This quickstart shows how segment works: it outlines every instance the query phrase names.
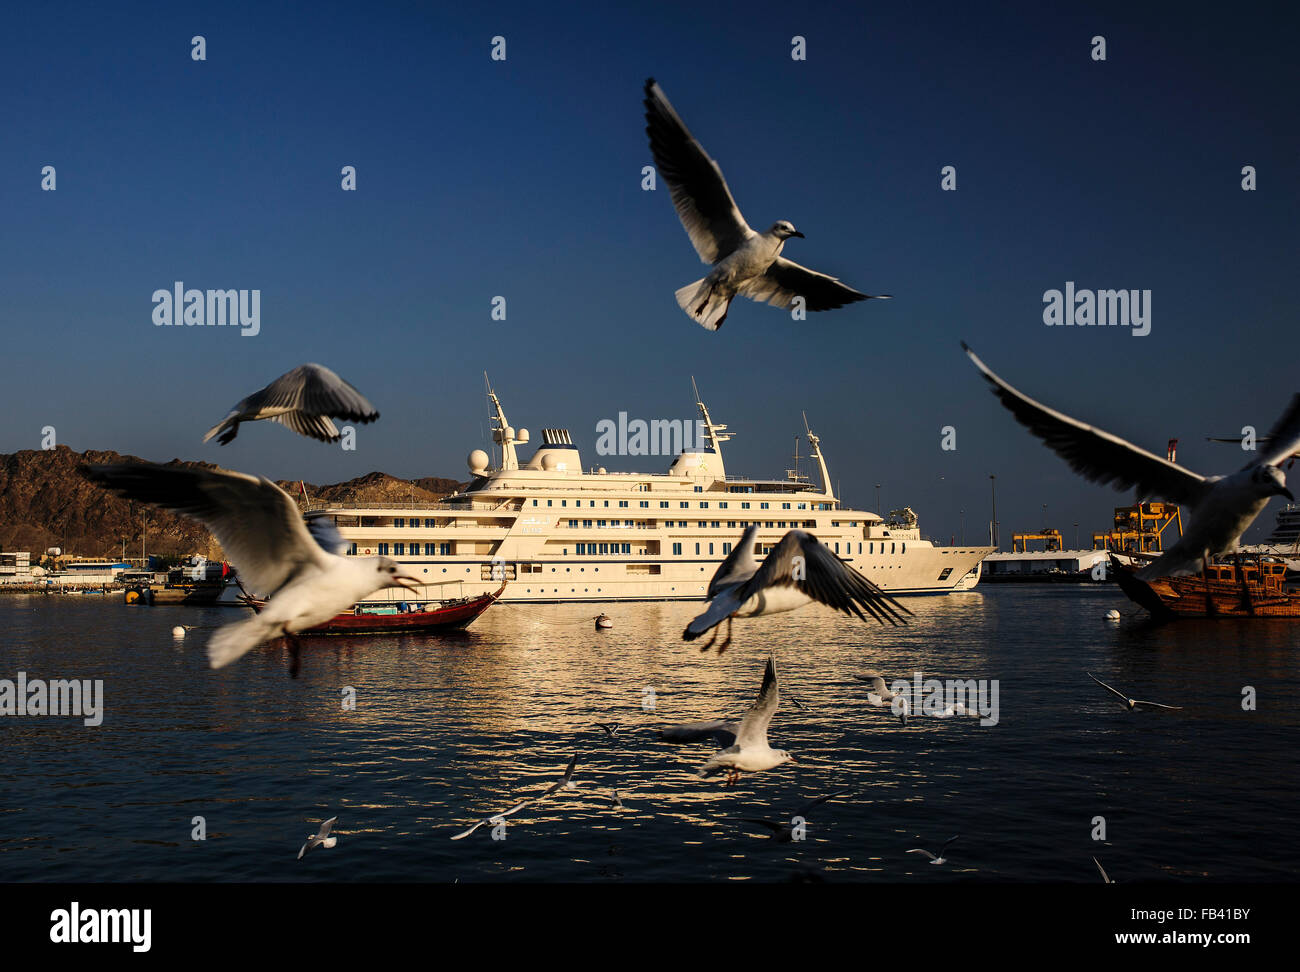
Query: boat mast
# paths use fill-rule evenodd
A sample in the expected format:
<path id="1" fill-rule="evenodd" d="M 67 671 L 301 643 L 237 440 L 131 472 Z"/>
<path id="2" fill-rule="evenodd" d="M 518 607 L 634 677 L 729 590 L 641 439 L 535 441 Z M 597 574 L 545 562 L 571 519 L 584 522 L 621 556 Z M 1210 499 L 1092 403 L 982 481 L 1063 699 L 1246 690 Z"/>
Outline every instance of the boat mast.
<path id="1" fill-rule="evenodd" d="M 831 501 L 837 502 L 830 480 L 827 466 L 819 446 L 820 439 L 811 429 L 807 421 L 806 412 L 802 413 L 807 437 L 811 446 L 811 452 L 810 457 L 817 462 L 823 491 Z"/>
<path id="2" fill-rule="evenodd" d="M 729 441 L 735 434 L 726 432 L 727 425 L 713 423 L 706 405 L 702 401 L 693 375 L 691 381 L 696 403 L 702 417 L 702 424 L 708 447 L 720 457 L 721 451 L 720 446 L 722 442 Z"/>
<path id="3" fill-rule="evenodd" d="M 515 431 L 509 424 L 501 404 L 491 386 L 486 371 L 484 374 L 488 397 L 492 407 L 491 419 L 493 427 L 492 436 L 494 443 L 500 445 L 502 452 L 500 470 L 518 470 L 518 463 L 515 448 L 516 438 Z"/>

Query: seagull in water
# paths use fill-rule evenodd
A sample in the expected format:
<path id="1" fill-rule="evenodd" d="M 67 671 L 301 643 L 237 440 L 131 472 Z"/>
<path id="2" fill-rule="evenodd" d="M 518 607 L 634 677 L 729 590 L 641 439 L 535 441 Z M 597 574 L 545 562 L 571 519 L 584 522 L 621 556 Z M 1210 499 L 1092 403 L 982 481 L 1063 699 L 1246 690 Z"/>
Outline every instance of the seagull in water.
<path id="1" fill-rule="evenodd" d="M 1143 579 L 1183 575 L 1208 566 L 1209 558 L 1236 548 L 1242 535 L 1275 495 L 1294 500 L 1279 466 L 1300 448 L 1300 394 L 1295 395 L 1269 435 L 1270 447 L 1236 473 L 1226 476 L 1203 477 L 1109 433 L 1077 421 L 1026 396 L 995 375 L 963 341 L 963 349 L 992 386 L 996 395 L 1015 417 L 1086 479 L 1124 489 L 1136 487 L 1141 497 L 1156 496 L 1191 508 L 1191 523 L 1178 542 L 1136 575 Z"/>
<path id="2" fill-rule="evenodd" d="M 1086 673 L 1095 682 L 1117 697 L 1129 711 L 1181 710 L 1182 706 L 1174 706 L 1129 698 L 1123 693 L 1097 678 L 1090 673 Z"/>
<path id="3" fill-rule="evenodd" d="M 1094 856 L 1093 859 L 1094 863 L 1099 871 L 1104 883 L 1110 884 L 1114 883 L 1102 866 Z"/>
<path id="4" fill-rule="evenodd" d="M 296 674 L 299 650 L 297 633 L 326 621 L 387 586 L 417 589 L 419 580 L 402 572 L 402 565 L 387 557 L 342 556 L 347 544 L 334 528 L 318 518 L 306 524 L 291 496 L 267 479 L 225 470 L 136 463 L 79 467 L 84 476 L 120 496 L 184 514 L 202 522 L 216 538 L 244 584 L 270 598 L 255 616 L 219 628 L 208 643 L 210 667 L 220 668 L 240 658 L 254 646 L 284 636 L 291 650 L 291 674 Z"/>
<path id="5" fill-rule="evenodd" d="M 298 434 L 328 442 L 337 441 L 341 435 L 329 417 L 364 423 L 374 421 L 380 415 L 360 392 L 330 369 L 316 363 L 309 363 L 284 374 L 264 388 L 240 401 L 223 420 L 206 433 L 204 443 L 219 435 L 219 444 L 224 445 L 235 439 L 241 422 L 267 419 L 282 424 Z"/>
<path id="6" fill-rule="evenodd" d="M 310 836 L 300 850 L 297 859 L 301 860 L 306 853 L 320 845 L 328 849 L 334 847 L 337 843 L 337 837 L 330 836 L 331 829 L 337 820 L 337 815 L 323 822 L 314 836 Z"/>
<path id="7" fill-rule="evenodd" d="M 450 840 L 459 840 L 469 836 L 482 826 L 500 823 L 504 817 L 510 816 L 527 807 L 538 803 L 562 789 L 569 790 L 577 790 L 572 778 L 576 767 L 577 755 L 576 753 L 568 764 L 560 780 L 553 784 L 544 791 L 536 796 L 522 801 L 509 809 L 485 818 L 477 822 L 467 829 L 451 837 Z"/>
<path id="8" fill-rule="evenodd" d="M 955 835 L 943 844 L 938 855 L 933 854 L 927 850 L 920 848 L 909 849 L 906 853 L 919 853 L 924 854 L 931 859 L 928 862 L 932 865 L 942 865 L 946 863 L 947 859 L 944 855 L 948 846 L 958 839 L 959 835 Z"/>
<path id="9" fill-rule="evenodd" d="M 868 695 L 869 703 L 876 706 L 889 705 L 895 714 L 899 716 L 900 724 L 906 726 L 908 717 L 910 713 L 910 706 L 907 695 L 890 691 L 887 687 L 883 677 L 874 673 L 853 676 L 872 685 L 872 691 Z"/>
<path id="10" fill-rule="evenodd" d="M 743 772 L 756 773 L 796 760 L 787 751 L 771 749 L 768 739 L 768 728 L 779 703 L 779 690 L 774 658 L 769 653 L 759 696 L 740 722 L 734 744 L 718 752 L 698 769 L 698 776 L 706 778 L 722 770 L 728 773 L 727 785 L 734 785 Z"/>
<path id="11" fill-rule="evenodd" d="M 726 620 L 728 633 L 718 649 L 720 655 L 731 642 L 731 619 L 790 611 L 816 601 L 865 620 L 864 610 L 880 622 L 907 623 L 902 616 L 912 614 L 867 579 L 833 555 L 816 537 L 802 530 L 789 530 L 762 562 L 754 552 L 757 525 L 752 523 L 712 577 L 707 593 L 709 608 L 690 622 L 683 634 L 683 640 L 693 641 Z M 717 633 L 700 649 L 706 651 L 716 642 Z"/>
<path id="12" fill-rule="evenodd" d="M 737 294 L 781 308 L 790 308 L 799 297 L 808 311 L 828 310 L 873 297 L 887 299 L 890 295 L 869 295 L 855 290 L 831 276 L 809 269 L 780 256 L 786 239 L 805 237 L 789 222 L 781 219 L 759 234 L 744 220 L 717 164 L 692 135 L 653 78 L 645 82 L 646 129 L 659 176 L 666 182 L 678 216 L 703 263 L 713 265 L 709 275 L 676 291 L 677 303 L 700 325 L 716 331 L 726 319 L 730 303 Z"/>
<path id="13" fill-rule="evenodd" d="M 770 830 L 772 840 L 781 843 L 791 842 L 793 838 L 795 818 L 804 821 L 818 807 L 835 798 L 849 793 L 849 790 L 840 790 L 815 799 L 807 803 L 792 813 L 789 821 L 776 822 L 757 818 L 742 818 L 742 822 L 760 826 Z"/>

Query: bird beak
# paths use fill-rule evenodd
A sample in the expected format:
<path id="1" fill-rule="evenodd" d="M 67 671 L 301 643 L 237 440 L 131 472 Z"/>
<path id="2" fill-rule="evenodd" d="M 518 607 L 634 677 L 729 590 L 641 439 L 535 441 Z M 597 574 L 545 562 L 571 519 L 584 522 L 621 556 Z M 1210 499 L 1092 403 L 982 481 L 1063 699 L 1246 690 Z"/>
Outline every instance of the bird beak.
<path id="1" fill-rule="evenodd" d="M 408 589 L 415 590 L 421 585 L 417 578 L 405 575 L 394 575 L 393 580 L 394 584 Z"/>
<path id="2" fill-rule="evenodd" d="M 807 237 L 801 232 L 797 231 L 793 233 L 790 236 L 799 238 L 804 239 Z"/>
<path id="3" fill-rule="evenodd" d="M 787 760 L 792 763 L 798 762 L 797 761 L 793 756 L 789 756 Z"/>
<path id="4" fill-rule="evenodd" d="M 1290 490 L 1284 486 L 1279 489 L 1279 494 L 1287 497 L 1291 502 L 1295 502 L 1294 497 Z"/>

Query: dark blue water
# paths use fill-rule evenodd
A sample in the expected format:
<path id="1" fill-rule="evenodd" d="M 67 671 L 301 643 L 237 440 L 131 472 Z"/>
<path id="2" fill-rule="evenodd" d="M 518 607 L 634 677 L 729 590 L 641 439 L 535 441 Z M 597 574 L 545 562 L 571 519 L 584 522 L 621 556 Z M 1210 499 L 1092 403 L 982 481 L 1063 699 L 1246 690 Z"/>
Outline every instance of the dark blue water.
<path id="1" fill-rule="evenodd" d="M 592 606 L 495 606 L 465 634 L 314 641 L 292 681 L 283 649 L 262 648 L 220 673 L 207 670 L 202 650 L 207 631 L 236 617 L 235 608 L 126 607 L 115 598 L 0 597 L 0 677 L 104 679 L 105 717 L 97 729 L 72 718 L 0 718 L 0 881 L 322 880 L 335 881 L 653 881 L 829 879 L 883 881 L 1097 881 L 1094 855 L 1116 880 L 1285 881 L 1298 871 L 1296 730 L 1300 723 L 1300 625 L 1283 622 L 1183 622 L 1152 628 L 1113 588 L 983 588 L 974 593 L 906 602 L 919 616 L 907 629 L 879 628 L 812 608 L 764 621 L 736 622 L 734 646 L 720 658 L 679 641 L 698 604 L 606 605 L 617 627 L 594 633 Z M 660 743 L 658 726 L 740 713 L 755 696 L 766 651 L 775 650 L 785 687 L 809 708 L 780 707 L 771 740 L 801 761 L 742 780 L 733 791 L 691 775 L 714 747 Z M 888 711 L 865 705 L 866 686 L 851 675 L 873 669 L 886 675 L 999 679 L 999 724 L 917 717 L 902 729 Z M 512 817 L 500 842 L 485 828 L 461 842 L 448 839 L 465 826 L 551 784 L 575 752 L 580 787 Z M 736 817 L 785 818 L 807 799 L 843 787 L 855 793 L 810 815 L 806 841 L 778 845 L 747 830 Z M 1140 697 L 1185 706 L 1181 713 L 1128 713 L 1086 678 L 1086 669 Z M 337 814 L 339 845 L 296 861 L 298 848 L 320 819 Z M 947 866 L 933 868 L 907 848 L 937 846 L 956 833 Z M 615 720 L 630 727 L 613 742 L 592 724 Z M 1242 711 L 1242 687 L 1257 689 L 1258 710 Z M 343 710 L 340 692 L 350 685 L 358 693 L 355 711 Z M 191 840 L 194 816 L 206 818 L 207 840 Z M 1091 840 L 1096 816 L 1106 818 L 1107 841 Z M 198 626 L 179 644 L 170 635 L 176 623 Z M 1112 606 L 1129 615 L 1119 625 L 1102 620 Z M 647 686 L 654 689 L 654 711 L 642 708 Z M 617 786 L 626 808 L 607 799 Z"/>

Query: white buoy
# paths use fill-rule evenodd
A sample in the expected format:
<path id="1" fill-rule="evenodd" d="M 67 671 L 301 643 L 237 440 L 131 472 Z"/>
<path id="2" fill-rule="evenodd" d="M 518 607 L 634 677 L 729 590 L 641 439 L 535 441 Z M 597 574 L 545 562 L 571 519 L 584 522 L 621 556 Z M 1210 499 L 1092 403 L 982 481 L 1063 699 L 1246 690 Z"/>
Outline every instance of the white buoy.
<path id="1" fill-rule="evenodd" d="M 173 637 L 177 639 L 184 639 L 186 629 L 182 626 L 177 625 L 172 630 Z"/>
<path id="2" fill-rule="evenodd" d="M 1121 615 L 1118 610 L 1112 609 L 1105 614 L 1105 619 L 1109 621 L 1117 621 L 1121 620 Z"/>

